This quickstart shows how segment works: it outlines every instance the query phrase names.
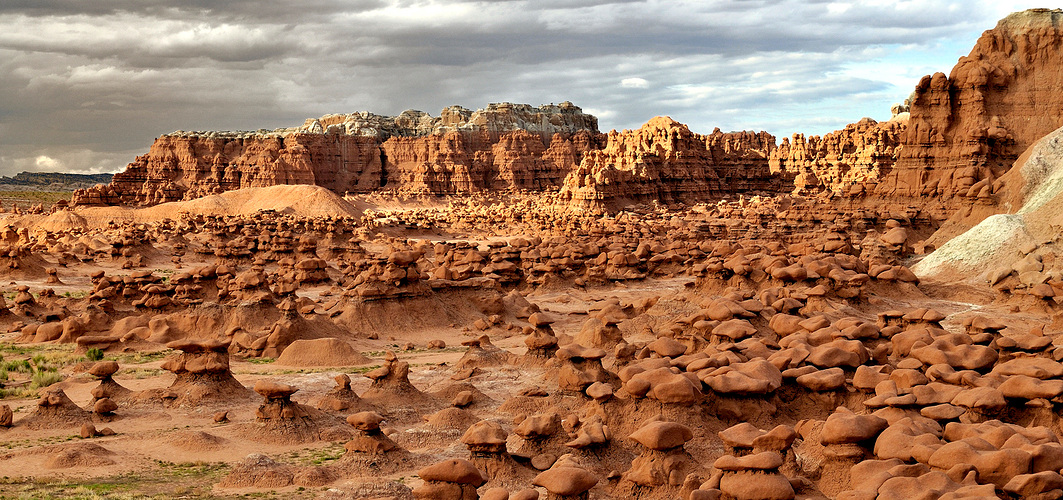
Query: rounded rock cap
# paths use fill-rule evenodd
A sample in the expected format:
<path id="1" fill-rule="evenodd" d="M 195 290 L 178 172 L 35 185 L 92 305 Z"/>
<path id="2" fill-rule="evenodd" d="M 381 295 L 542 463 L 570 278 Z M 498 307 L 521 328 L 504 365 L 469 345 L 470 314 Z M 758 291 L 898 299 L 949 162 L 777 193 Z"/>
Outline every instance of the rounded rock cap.
<path id="1" fill-rule="evenodd" d="M 288 397 L 298 391 L 298 389 L 286 384 L 281 384 L 263 380 L 256 383 L 254 387 L 254 391 L 267 398 L 271 399 Z"/>
<path id="2" fill-rule="evenodd" d="M 652 450 L 668 450 L 681 446 L 694 437 L 690 427 L 675 422 L 655 421 L 644 425 L 627 437 Z"/>
<path id="3" fill-rule="evenodd" d="M 366 431 L 371 431 L 379 429 L 381 424 L 384 420 L 384 416 L 372 411 L 365 411 L 349 415 L 346 419 L 347 423 L 359 430 Z"/>
<path id="4" fill-rule="evenodd" d="M 460 439 L 463 444 L 474 446 L 496 446 L 503 445 L 507 442 L 508 433 L 497 423 L 486 420 L 481 420 L 469 428 Z"/>
<path id="5" fill-rule="evenodd" d="M 119 367 L 118 363 L 115 361 L 99 361 L 92 366 L 89 370 L 89 373 L 94 376 L 102 378 L 112 375 L 118 371 Z"/>
<path id="6" fill-rule="evenodd" d="M 481 472 L 469 461 L 461 459 L 450 459 L 429 466 L 422 469 L 418 472 L 419 477 L 425 481 L 436 481 L 460 484 L 469 484 L 478 487 L 485 483 L 486 481 Z"/>
<path id="7" fill-rule="evenodd" d="M 541 473 L 533 479 L 533 485 L 540 486 L 546 489 L 552 494 L 565 496 L 578 495 L 588 491 L 599 482 L 598 478 L 583 468 L 568 466 L 557 466 Z"/>

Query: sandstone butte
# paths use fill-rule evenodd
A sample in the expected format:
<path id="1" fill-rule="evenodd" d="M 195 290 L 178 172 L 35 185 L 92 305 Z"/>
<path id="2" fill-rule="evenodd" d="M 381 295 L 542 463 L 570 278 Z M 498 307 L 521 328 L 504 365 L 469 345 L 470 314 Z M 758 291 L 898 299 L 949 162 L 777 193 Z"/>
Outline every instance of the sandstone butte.
<path id="1" fill-rule="evenodd" d="M 822 137 L 797 134 L 779 143 L 767 132 L 696 133 L 667 117 L 652 118 L 641 129 L 599 133 L 597 119 L 567 101 L 557 105 L 492 104 L 476 112 L 457 106 L 447 107 L 437 118 L 416 110 L 391 117 L 362 112 L 309 119 L 300 127 L 252 132 L 176 132 L 159 137 L 146 154 L 138 157 L 109 184 L 75 192 L 72 205 L 148 205 L 194 198 L 240 188 L 290 184 L 315 184 L 342 194 L 385 190 L 406 195 L 457 195 L 496 190 L 529 190 L 555 195 L 558 202 L 578 208 L 609 209 L 629 203 L 655 200 L 664 203 L 703 201 L 744 194 L 817 194 L 874 203 L 882 200 L 902 206 L 918 203 L 944 220 L 968 201 L 994 205 L 1000 178 L 1031 144 L 1063 124 L 1059 88 L 1063 85 L 1061 13 L 1057 10 L 1035 9 L 1008 15 L 993 29 L 985 31 L 967 57 L 961 57 L 949 75 L 938 73 L 922 78 L 905 103 L 893 106 L 893 117 L 885 123 L 866 118 Z"/>

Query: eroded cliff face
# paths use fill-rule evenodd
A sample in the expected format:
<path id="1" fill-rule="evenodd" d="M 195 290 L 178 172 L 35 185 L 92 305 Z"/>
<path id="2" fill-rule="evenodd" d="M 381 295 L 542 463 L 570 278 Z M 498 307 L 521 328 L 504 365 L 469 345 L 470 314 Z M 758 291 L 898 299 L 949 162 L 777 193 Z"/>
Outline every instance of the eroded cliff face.
<path id="1" fill-rule="evenodd" d="M 539 107 L 502 102 L 474 112 L 457 106 L 446 108 L 437 119 L 418 111 L 408 111 L 394 117 L 357 113 L 309 119 L 301 127 L 251 132 L 177 132 L 158 138 L 147 154 L 138 157 L 108 185 L 75 192 L 73 205 L 120 204 L 147 205 L 195 198 L 239 188 L 291 184 L 316 184 L 340 193 L 362 193 L 384 188 L 414 194 L 460 194 L 482 189 L 556 189 L 566 173 L 576 167 L 585 152 L 600 144 L 596 118 L 567 102 Z"/>
<path id="2" fill-rule="evenodd" d="M 1037 140 L 1063 125 L 1063 45 L 1063 10 L 1033 9 L 1012 14 L 1000 21 L 994 29 L 984 32 L 968 56 L 961 58 L 948 77 L 941 73 L 924 77 L 916 87 L 911 104 L 911 118 L 895 167 L 876 186 L 876 193 L 889 196 L 929 196 L 945 198 L 985 198 L 993 196 L 994 181 L 1010 168 L 1021 153 Z"/>
<path id="3" fill-rule="evenodd" d="M 75 192 L 74 202 L 81 205 L 108 204 L 150 205 L 171 201 L 187 200 L 235 189 L 290 184 L 316 184 L 339 192 L 368 190 L 380 186 L 382 174 L 380 154 L 376 139 L 372 137 L 330 134 L 294 133 L 286 136 L 268 135 L 241 137 L 220 134 L 206 135 L 165 135 L 156 140 L 147 154 L 137 157 L 124 172 L 116 173 L 110 185 Z"/>
<path id="4" fill-rule="evenodd" d="M 603 149 L 587 152 L 579 166 L 566 177 L 559 196 L 562 201 L 577 207 L 594 208 L 609 208 L 631 202 L 657 201 L 667 204 L 680 202 L 691 203 L 755 190 L 774 191 L 780 187 L 776 177 L 769 172 L 767 159 L 775 144 L 775 138 L 769 134 L 748 132 L 722 133 L 718 130 L 706 136 L 693 133 L 686 126 L 667 117 L 655 117 L 638 130 L 611 131 Z"/>
<path id="5" fill-rule="evenodd" d="M 822 136 L 806 137 L 802 134 L 794 134 L 792 139 L 784 138 L 781 144 L 770 154 L 769 163 L 771 171 L 782 176 L 793 185 L 793 194 L 808 195 L 826 193 L 848 196 L 859 196 L 874 190 L 882 175 L 891 171 L 896 161 L 906 129 L 906 115 L 902 114 L 886 122 L 877 122 L 869 118 L 865 118 L 842 129 Z"/>
<path id="6" fill-rule="evenodd" d="M 386 162 L 387 182 L 383 187 L 408 194 L 439 195 L 465 194 L 481 190 L 530 190 L 541 191 L 558 189 L 565 175 L 576 167 L 587 152 L 600 147 L 602 136 L 595 131 L 583 130 L 574 134 L 554 133 L 546 143 L 538 132 L 518 130 L 497 135 L 486 131 L 472 132 L 460 132 L 454 131 L 422 137 L 392 137 L 381 146 Z"/>
<path id="7" fill-rule="evenodd" d="M 895 118 L 879 123 L 867 118 L 821 137 L 795 134 L 792 140 L 785 139 L 770 157 L 771 170 L 793 183 L 794 194 L 826 194 L 899 204 L 933 202 L 945 216 L 974 203 L 993 204 L 1000 187 L 998 180 L 1032 143 L 1063 125 L 1063 71 L 1063 10 L 1033 9 L 1008 15 L 994 29 L 985 31 L 967 57 L 961 57 L 949 76 L 939 73 L 922 77 L 905 106 L 894 109 Z"/>

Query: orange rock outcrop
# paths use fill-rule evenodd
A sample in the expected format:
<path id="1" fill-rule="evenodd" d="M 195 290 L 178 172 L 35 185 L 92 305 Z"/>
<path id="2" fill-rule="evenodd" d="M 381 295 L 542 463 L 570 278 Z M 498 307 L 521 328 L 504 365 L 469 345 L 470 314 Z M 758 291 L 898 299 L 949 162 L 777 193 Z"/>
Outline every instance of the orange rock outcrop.
<path id="1" fill-rule="evenodd" d="M 580 207 L 608 207 L 631 202 L 659 201 L 668 204 L 679 202 L 690 203 L 737 193 L 778 190 L 780 185 L 768 169 L 768 157 L 775 144 L 775 138 L 765 132 L 743 132 L 721 133 L 718 129 L 708 135 L 695 134 L 686 126 L 667 117 L 655 117 L 638 130 L 613 131 L 609 133 L 604 149 L 588 152 L 578 167 L 565 178 L 559 197 L 563 202 Z"/>
<path id="2" fill-rule="evenodd" d="M 445 108 L 438 119 L 417 111 L 407 111 L 396 117 L 359 113 L 308 119 L 301 127 L 253 132 L 177 132 L 159 137 L 146 155 L 139 156 L 109 184 L 75 192 L 73 205 L 148 205 L 195 198 L 235 189 L 286 184 L 316 184 L 340 193 L 391 189 L 412 194 L 461 194 L 484 189 L 557 189 L 566 173 L 576 167 L 585 152 L 598 147 L 597 119 L 568 102 L 539 107 L 505 103 L 491 105 L 475 112 L 456 106 Z"/>
<path id="3" fill-rule="evenodd" d="M 795 134 L 792 142 L 785 138 L 770 159 L 772 171 L 792 180 L 795 194 L 827 193 L 852 197 L 868 196 L 896 200 L 917 198 L 938 200 L 947 214 L 969 202 L 993 203 L 1000 187 L 997 181 L 1030 145 L 1063 125 L 1063 107 L 1057 90 L 1063 86 L 1063 74 L 1057 70 L 1063 62 L 1063 10 L 1033 9 L 1008 15 L 995 28 L 984 32 L 968 56 L 961 58 L 948 76 L 942 73 L 922 77 L 909 100 L 907 112 L 879 124 L 868 118 L 821 137 Z"/>
<path id="4" fill-rule="evenodd" d="M 895 167 L 878 185 L 877 193 L 895 196 L 986 197 L 992 194 L 992 185 L 1033 142 L 1063 125 L 1063 99 L 1058 91 L 1063 85 L 1063 17 L 1063 10 L 1032 9 L 1011 14 L 981 36 L 968 56 L 961 58 L 948 77 L 941 73 L 923 77 L 915 89 L 908 130 Z"/>
<path id="5" fill-rule="evenodd" d="M 891 171 L 894 165 L 906 131 L 906 122 L 903 116 L 884 122 L 879 122 L 866 118 L 823 136 L 806 137 L 802 134 L 794 134 L 792 141 L 787 138 L 772 152 L 769 161 L 771 171 L 782 175 L 793 184 L 793 193 L 798 194 L 836 193 L 851 196 L 872 192 L 882 175 Z"/>

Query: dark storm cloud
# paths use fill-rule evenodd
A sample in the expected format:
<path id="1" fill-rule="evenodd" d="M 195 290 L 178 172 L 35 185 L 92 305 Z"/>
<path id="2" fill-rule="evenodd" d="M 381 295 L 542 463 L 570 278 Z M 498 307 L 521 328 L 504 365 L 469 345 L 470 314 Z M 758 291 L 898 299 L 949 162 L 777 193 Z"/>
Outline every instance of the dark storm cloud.
<path id="1" fill-rule="evenodd" d="M 944 67 L 923 68 L 917 59 L 960 38 L 967 44 L 1003 14 L 997 2 L 937 2 L 713 1 L 496 0 L 488 1 L 196 0 L 181 2 L 154 0 L 8 0 L 0 4 L 0 175 L 25 170 L 116 170 L 147 148 L 154 136 L 175 130 L 251 129 L 298 125 L 308 116 L 362 110 L 392 115 L 410 107 L 434 113 L 452 103 L 476 108 L 497 101 L 543 103 L 569 100 L 598 115 L 603 129 L 636 127 L 655 115 L 670 115 L 697 130 L 764 128 L 781 135 L 796 130 L 823 132 L 874 113 L 888 112 L 889 103 L 903 99 L 922 71 L 948 70 L 957 54 L 950 54 Z M 880 60 L 889 70 L 867 69 Z"/>

